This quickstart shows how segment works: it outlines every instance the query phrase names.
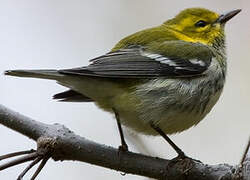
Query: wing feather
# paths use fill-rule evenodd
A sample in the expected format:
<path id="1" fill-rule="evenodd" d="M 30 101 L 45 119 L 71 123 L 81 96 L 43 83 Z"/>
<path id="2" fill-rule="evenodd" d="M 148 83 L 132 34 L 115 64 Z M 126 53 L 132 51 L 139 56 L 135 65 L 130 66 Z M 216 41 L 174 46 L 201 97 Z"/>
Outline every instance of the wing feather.
<path id="1" fill-rule="evenodd" d="M 188 56 L 181 52 L 186 50 L 178 49 L 178 54 L 173 55 L 173 53 L 154 53 L 144 47 L 140 46 L 133 46 L 113 52 L 108 53 L 105 55 L 96 58 L 90 61 L 91 63 L 89 66 L 77 68 L 69 69 L 59 70 L 60 73 L 72 75 L 93 76 L 99 77 L 122 78 L 144 78 L 167 77 L 177 77 L 194 76 L 201 75 L 209 66 L 211 62 L 213 55 L 208 48 L 205 48 L 200 45 L 203 48 L 200 54 L 196 51 L 193 55 L 189 46 L 188 50 L 188 54 L 192 54 Z M 180 46 L 183 47 L 183 42 Z M 176 48 L 180 48 L 177 45 Z"/>

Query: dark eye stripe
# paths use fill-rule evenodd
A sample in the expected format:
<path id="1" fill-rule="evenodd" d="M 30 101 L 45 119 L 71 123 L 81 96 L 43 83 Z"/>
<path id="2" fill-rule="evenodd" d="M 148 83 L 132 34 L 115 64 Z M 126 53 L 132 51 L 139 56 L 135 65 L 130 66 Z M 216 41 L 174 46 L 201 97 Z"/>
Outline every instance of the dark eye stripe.
<path id="1" fill-rule="evenodd" d="M 208 23 L 202 20 L 201 20 L 196 23 L 195 24 L 196 27 L 205 27 L 207 24 Z"/>

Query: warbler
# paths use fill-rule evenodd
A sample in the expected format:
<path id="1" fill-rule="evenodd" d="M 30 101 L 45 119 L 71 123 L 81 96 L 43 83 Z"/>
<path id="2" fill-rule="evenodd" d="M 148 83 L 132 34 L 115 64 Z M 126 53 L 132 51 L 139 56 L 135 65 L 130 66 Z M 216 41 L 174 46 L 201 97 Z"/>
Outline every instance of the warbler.
<path id="1" fill-rule="evenodd" d="M 227 66 L 225 47 L 225 37 L 224 30 L 226 22 L 240 12 L 240 8 L 221 15 L 215 12 L 202 8 L 190 8 L 182 11 L 173 18 L 156 27 L 151 28 L 137 32 L 123 39 L 115 45 L 111 51 L 104 55 L 91 60 L 88 66 L 76 68 L 57 70 L 10 70 L 5 72 L 6 75 L 56 80 L 60 84 L 69 88 L 67 91 L 54 95 L 54 99 L 69 102 L 94 102 L 99 107 L 104 110 L 115 114 L 121 138 L 120 150 L 127 150 L 127 145 L 124 139 L 121 124 L 126 126 L 135 131 L 141 133 L 148 135 L 161 135 L 176 151 L 180 157 L 185 157 L 184 152 L 169 139 L 167 135 L 183 131 L 197 124 L 207 115 L 218 100 L 222 92 L 226 76 Z"/>

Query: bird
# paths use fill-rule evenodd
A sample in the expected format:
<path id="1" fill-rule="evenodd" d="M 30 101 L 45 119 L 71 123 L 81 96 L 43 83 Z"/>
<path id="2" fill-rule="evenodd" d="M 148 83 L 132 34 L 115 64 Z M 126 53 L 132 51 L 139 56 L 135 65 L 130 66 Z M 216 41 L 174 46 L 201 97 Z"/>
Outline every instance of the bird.
<path id="1" fill-rule="evenodd" d="M 182 10 L 179 14 L 158 26 L 139 31 L 122 39 L 107 53 L 91 60 L 89 65 L 81 67 L 64 69 L 10 70 L 5 71 L 5 75 L 13 76 L 54 80 L 61 85 L 69 88 L 65 91 L 54 95 L 54 99 L 65 102 L 93 102 L 100 108 L 115 115 L 121 139 L 121 144 L 118 150 L 128 151 L 128 147 L 123 134 L 122 125 L 127 127 L 135 132 L 153 136 L 160 135 L 168 142 L 177 153 L 179 157 L 186 157 L 185 153 L 167 136 L 178 133 L 198 124 L 211 110 L 218 100 L 223 90 L 227 72 L 227 61 L 225 39 L 225 24 L 242 10 L 238 9 L 222 14 L 220 14 L 204 8 L 195 7 Z"/>

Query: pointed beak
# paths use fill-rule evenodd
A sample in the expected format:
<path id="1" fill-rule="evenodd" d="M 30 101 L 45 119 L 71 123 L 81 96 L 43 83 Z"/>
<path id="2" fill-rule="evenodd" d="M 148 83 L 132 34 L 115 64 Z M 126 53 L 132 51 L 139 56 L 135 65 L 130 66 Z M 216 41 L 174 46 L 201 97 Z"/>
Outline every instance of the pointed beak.
<path id="1" fill-rule="evenodd" d="M 238 9 L 231 11 L 221 15 L 219 17 L 216 21 L 217 23 L 224 24 L 239 13 L 241 12 L 241 9 Z"/>

